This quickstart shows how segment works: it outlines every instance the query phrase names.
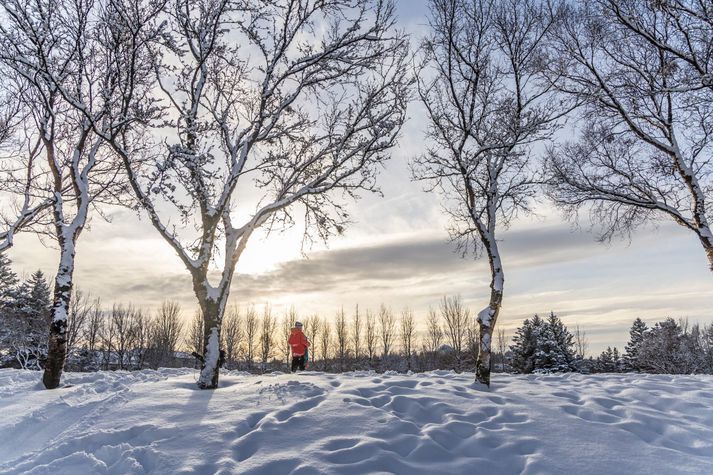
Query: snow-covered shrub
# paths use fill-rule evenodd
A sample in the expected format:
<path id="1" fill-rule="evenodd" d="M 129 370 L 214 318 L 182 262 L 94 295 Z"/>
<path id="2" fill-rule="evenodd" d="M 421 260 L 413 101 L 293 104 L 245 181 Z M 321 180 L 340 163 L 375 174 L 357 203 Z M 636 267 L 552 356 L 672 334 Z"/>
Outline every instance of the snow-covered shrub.
<path id="1" fill-rule="evenodd" d="M 698 325 L 693 325 L 689 331 L 688 324 L 685 320 L 677 322 L 671 317 L 655 324 L 651 329 L 644 333 L 644 337 L 640 344 L 638 356 L 638 367 L 645 372 L 675 374 L 685 374 L 711 372 L 711 368 L 709 365 L 710 355 L 706 353 L 706 343 L 704 337 L 707 333 L 702 333 Z"/>

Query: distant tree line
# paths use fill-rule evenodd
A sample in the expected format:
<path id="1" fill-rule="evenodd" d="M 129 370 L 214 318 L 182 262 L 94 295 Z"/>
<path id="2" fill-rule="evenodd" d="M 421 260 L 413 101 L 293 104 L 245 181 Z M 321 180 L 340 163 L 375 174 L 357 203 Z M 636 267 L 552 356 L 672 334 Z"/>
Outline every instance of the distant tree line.
<path id="1" fill-rule="evenodd" d="M 340 308 L 332 317 L 315 314 L 301 317 L 294 307 L 278 316 L 270 306 L 229 307 L 226 313 L 220 345 L 225 369 L 255 372 L 284 371 L 289 367 L 290 351 L 286 342 L 295 321 L 300 320 L 311 345 L 308 369 L 332 372 L 359 370 L 415 372 L 442 369 L 459 371 L 470 370 L 478 357 L 479 335 L 475 317 L 458 296 L 443 298 L 436 308 L 429 309 L 422 326 L 418 330 L 413 310 L 405 308 L 397 312 L 383 304 L 376 310 L 356 308 L 350 313 Z M 586 373 L 635 371 L 657 373 L 713 373 L 713 323 L 703 327 L 668 318 L 649 327 L 639 317 L 634 321 L 625 351 L 609 347 L 597 357 L 587 357 L 588 338 L 578 326 L 571 332 L 555 313 L 543 318 L 537 315 L 525 320 L 511 340 L 501 328 L 493 343 L 494 371 L 527 373 L 580 372 Z M 75 371 L 124 370 L 165 367 L 199 367 L 201 363 L 191 353 L 202 354 L 204 321 L 200 310 L 186 320 L 179 303 L 167 300 L 152 314 L 132 304 L 115 303 L 108 307 L 86 293 L 75 289 L 68 316 L 67 344 L 68 350 L 67 369 Z M 26 280 L 19 279 L 6 256 L 0 256 L 0 366 L 42 370 L 47 356 L 51 293 L 45 274 L 38 270 Z"/>
<path id="2" fill-rule="evenodd" d="M 226 313 L 220 346 L 224 355 L 224 368 L 260 372 L 287 369 L 291 355 L 286 342 L 295 321 L 300 320 L 311 343 L 309 368 L 324 371 L 376 370 L 421 371 L 437 369 L 452 369 L 458 371 L 473 367 L 478 354 L 478 333 L 475 318 L 460 297 L 443 297 L 437 308 L 429 310 L 424 332 L 417 331 L 414 312 L 407 308 L 397 312 L 383 304 L 376 310 L 362 310 L 358 305 L 350 315 L 342 307 L 332 318 L 318 315 L 300 317 L 294 308 L 279 316 L 268 306 L 230 307 Z M 190 353 L 202 354 L 204 321 L 200 311 L 187 321 L 178 302 L 166 301 L 151 314 L 134 305 L 117 303 L 105 308 L 100 300 L 75 289 L 67 319 L 67 370 L 84 371 L 117 369 L 130 370 L 161 367 L 192 366 L 200 364 Z M 38 271 L 21 283 L 6 256 L 0 256 L 0 365 L 42 370 L 47 356 L 47 336 L 50 322 L 51 292 L 44 274 Z M 500 332 L 500 354 L 495 357 L 501 369 L 506 337 Z"/>

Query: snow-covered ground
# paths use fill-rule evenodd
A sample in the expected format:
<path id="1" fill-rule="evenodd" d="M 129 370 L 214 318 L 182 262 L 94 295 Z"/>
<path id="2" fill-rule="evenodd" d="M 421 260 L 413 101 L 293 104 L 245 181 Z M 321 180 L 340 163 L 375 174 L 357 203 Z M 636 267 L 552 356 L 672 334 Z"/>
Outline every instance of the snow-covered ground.
<path id="1" fill-rule="evenodd" d="M 0 473 L 92 474 L 188 473 L 335 474 L 343 473 L 464 474 L 554 473 L 563 474 L 713 474 L 713 376 L 595 375 L 514 376 L 495 374 L 492 389 L 472 384 L 473 375 L 442 372 L 408 375 L 363 373 L 337 375 L 309 372 L 296 375 L 277 374 L 256 376 L 234 373 L 223 374 L 218 391 L 195 390 L 195 371 L 182 369 L 164 369 L 157 371 L 66 374 L 67 387 L 53 391 L 42 391 L 36 371 L 0 370 Z"/>

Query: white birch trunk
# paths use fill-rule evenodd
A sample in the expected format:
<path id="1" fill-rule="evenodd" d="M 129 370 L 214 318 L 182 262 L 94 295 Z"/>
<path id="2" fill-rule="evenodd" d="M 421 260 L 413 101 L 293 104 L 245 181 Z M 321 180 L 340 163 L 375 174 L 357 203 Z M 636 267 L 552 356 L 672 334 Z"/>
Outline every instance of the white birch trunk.
<path id="1" fill-rule="evenodd" d="M 48 355 L 43 376 L 43 383 L 47 389 L 54 389 L 59 387 L 67 352 L 67 321 L 72 291 L 75 254 L 75 246 L 74 237 L 65 231 L 60 238 L 60 261 L 54 281 L 54 291 L 48 345 Z"/>
<path id="2" fill-rule="evenodd" d="M 203 355 L 204 359 L 197 384 L 200 389 L 217 389 L 219 381 L 219 367 L 221 334 L 222 324 L 227 296 L 224 295 L 217 298 L 210 296 L 203 298 L 199 297 L 200 306 L 204 316 Z"/>
<path id="3" fill-rule="evenodd" d="M 77 208 L 75 215 L 69 224 L 65 222 L 63 189 L 60 168 L 55 159 L 54 146 L 48 146 L 49 153 L 48 157 L 55 176 L 55 185 L 53 209 L 53 219 L 60 250 L 60 260 L 55 280 L 54 294 L 48 343 L 48 354 L 43 377 L 43 383 L 47 389 L 54 389 L 59 386 L 67 352 L 67 320 L 72 294 L 75 261 L 76 243 L 86 223 L 90 202 L 88 177 L 95 163 L 97 153 L 102 142 L 99 138 L 92 144 L 87 157 L 87 164 L 81 172 L 79 164 L 82 157 L 89 129 L 86 128 L 72 155 L 71 170 L 70 176 L 77 195 L 75 199 Z"/>
<path id="4" fill-rule="evenodd" d="M 703 247 L 709 262 L 709 268 L 713 273 L 713 233 L 708 222 L 706 212 L 706 196 L 699 182 L 698 177 L 685 158 L 679 146 L 673 127 L 670 128 L 671 150 L 674 160 L 674 165 L 679 174 L 685 182 L 691 196 L 693 213 L 692 219 L 695 230 Z"/>
<path id="5" fill-rule="evenodd" d="M 482 239 L 487 252 L 491 271 L 491 289 L 489 305 L 479 312 L 477 319 L 479 326 L 480 348 L 476 365 L 476 381 L 490 386 L 490 376 L 492 368 L 492 361 L 491 359 L 493 330 L 497 321 L 502 304 L 504 283 L 504 273 L 501 262 L 497 243 L 492 234 Z"/>
<path id="6" fill-rule="evenodd" d="M 699 238 L 706 254 L 709 262 L 709 268 L 713 273 L 713 234 L 710 229 L 707 227 L 699 230 Z"/>
<path id="7" fill-rule="evenodd" d="M 226 308 L 235 267 L 237 256 L 233 255 L 226 261 L 227 268 L 223 269 L 223 276 L 217 288 L 211 285 L 207 277 L 207 267 L 192 271 L 194 291 L 197 297 L 204 319 L 203 352 L 203 360 L 200 374 L 197 384 L 200 389 L 217 389 L 219 381 L 219 367 L 222 324 Z M 238 254 L 244 249 L 244 243 L 239 247 Z"/>

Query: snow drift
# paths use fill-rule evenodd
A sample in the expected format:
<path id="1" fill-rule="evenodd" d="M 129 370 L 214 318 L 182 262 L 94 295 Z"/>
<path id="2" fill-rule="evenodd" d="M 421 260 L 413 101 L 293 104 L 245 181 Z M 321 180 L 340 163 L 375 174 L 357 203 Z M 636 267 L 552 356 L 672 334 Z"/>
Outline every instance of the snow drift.
<path id="1" fill-rule="evenodd" d="M 184 369 L 163 369 L 156 371 L 81 373 L 67 373 L 66 382 L 71 386 L 52 391 L 43 391 L 38 372 L 0 369 L 0 473 L 61 474 L 166 474 L 259 473 L 270 474 L 401 473 L 496 474 L 525 473 L 598 474 L 713 473 L 713 376 L 607 375 L 496 376 L 492 388 L 472 384 L 473 375 L 439 371 L 410 375 L 357 372 L 338 375 L 310 372 L 297 375 L 275 374 L 258 376 L 227 372 L 221 379 L 221 388 L 210 392 L 195 389 L 196 372 Z"/>

